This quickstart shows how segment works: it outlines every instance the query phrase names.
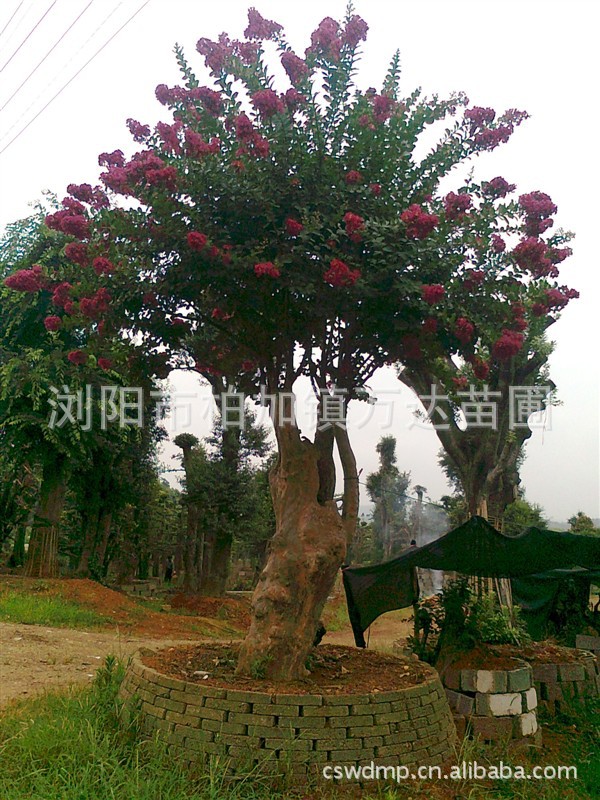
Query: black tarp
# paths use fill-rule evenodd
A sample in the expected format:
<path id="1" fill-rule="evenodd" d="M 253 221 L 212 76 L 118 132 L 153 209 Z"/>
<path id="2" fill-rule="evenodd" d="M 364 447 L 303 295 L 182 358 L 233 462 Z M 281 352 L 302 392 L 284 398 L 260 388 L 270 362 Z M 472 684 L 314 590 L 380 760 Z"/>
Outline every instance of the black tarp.
<path id="1" fill-rule="evenodd" d="M 381 564 L 363 567 L 348 567 L 342 571 L 350 618 L 357 646 L 365 647 L 364 632 L 379 615 L 391 610 L 410 606 L 417 600 L 413 574 L 416 567 L 447 571 L 476 576 L 521 579 L 521 590 L 518 581 L 513 581 L 517 594 L 521 593 L 525 604 L 533 608 L 538 601 L 546 608 L 555 595 L 561 577 L 539 575 L 557 570 L 576 570 L 579 580 L 596 578 L 595 571 L 600 572 L 600 538 L 531 528 L 518 536 L 507 536 L 494 528 L 483 518 L 476 516 L 436 540 L 420 548 L 413 547 L 395 559 Z M 535 576 L 540 580 L 527 581 L 527 576 Z"/>

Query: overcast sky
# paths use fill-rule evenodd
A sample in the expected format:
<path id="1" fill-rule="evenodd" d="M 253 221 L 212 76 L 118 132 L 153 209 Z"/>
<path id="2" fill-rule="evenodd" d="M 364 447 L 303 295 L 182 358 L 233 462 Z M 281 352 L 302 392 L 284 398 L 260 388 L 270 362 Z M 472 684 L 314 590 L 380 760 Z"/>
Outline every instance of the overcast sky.
<path id="1" fill-rule="evenodd" d="M 479 159 L 478 175 L 490 178 L 500 174 L 524 191 L 541 190 L 549 193 L 559 208 L 556 225 L 576 232 L 573 257 L 564 263 L 561 278 L 581 292 L 581 299 L 571 303 L 551 332 L 557 344 L 550 366 L 562 405 L 553 409 L 545 430 L 537 430 L 528 444 L 522 476 L 528 500 L 541 504 L 552 520 L 563 520 L 579 510 L 600 518 L 599 360 L 597 350 L 599 319 L 597 102 L 598 50 L 594 1 L 502 0 L 421 0 L 417 2 L 356 2 L 356 9 L 371 26 L 359 74 L 360 87 L 379 86 L 394 50 L 400 49 L 405 93 L 420 85 L 428 94 L 464 90 L 475 105 L 525 109 L 532 115 L 507 145 Z M 249 3 L 232 0 L 210 3 L 193 0 L 5 0 L 1 0 L 0 15 L 0 59 L 0 227 L 29 213 L 28 204 L 48 188 L 62 197 L 69 182 L 96 182 L 98 152 L 132 148 L 124 122 L 129 116 L 150 123 L 166 116 L 153 95 L 157 83 L 175 84 L 178 76 L 171 48 L 179 41 L 200 77 L 205 74 L 194 44 L 201 37 L 215 38 L 222 30 L 241 37 Z M 375 445 L 382 434 L 394 434 L 398 441 L 399 468 L 411 471 L 414 484 L 423 484 L 434 501 L 448 490 L 436 463 L 439 446 L 434 430 L 419 429 L 409 408 L 411 397 L 389 370 L 377 375 L 371 384 L 385 404 L 378 408 L 359 406 L 350 417 L 350 430 L 363 476 L 377 467 Z M 345 0 L 305 0 L 300 3 L 254 0 L 261 14 L 284 24 L 290 43 L 302 54 L 312 31 L 323 16 L 343 17 Z M 209 425 L 210 404 L 198 399 L 189 428 L 184 410 L 169 428 L 204 433 Z M 175 393 L 198 394 L 198 380 L 180 373 L 171 378 Z M 166 448 L 166 463 L 175 450 Z"/>

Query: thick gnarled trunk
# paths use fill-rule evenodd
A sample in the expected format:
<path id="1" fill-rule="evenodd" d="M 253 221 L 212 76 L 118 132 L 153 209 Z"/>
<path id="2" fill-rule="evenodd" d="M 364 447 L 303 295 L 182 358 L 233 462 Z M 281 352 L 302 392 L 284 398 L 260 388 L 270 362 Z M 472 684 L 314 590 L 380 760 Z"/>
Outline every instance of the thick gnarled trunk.
<path id="1" fill-rule="evenodd" d="M 28 577 L 49 578 L 59 577 L 58 550 L 59 525 L 65 499 L 66 487 L 63 465 L 53 465 L 44 468 L 39 502 L 29 543 L 25 573 Z"/>
<path id="2" fill-rule="evenodd" d="M 340 432 L 338 445 L 345 475 L 345 510 L 340 514 L 333 499 L 323 499 L 319 466 L 329 461 L 324 456 L 323 448 L 302 438 L 296 427 L 278 427 L 279 460 L 271 476 L 271 489 L 276 520 L 276 533 L 270 545 L 267 561 L 253 596 L 253 615 L 250 629 L 242 645 L 238 663 L 238 673 L 280 680 L 299 680 L 307 675 L 306 660 L 310 651 L 323 607 L 334 583 L 337 572 L 344 560 L 349 540 L 355 526 L 358 496 L 358 485 L 355 462 L 345 430 Z"/>

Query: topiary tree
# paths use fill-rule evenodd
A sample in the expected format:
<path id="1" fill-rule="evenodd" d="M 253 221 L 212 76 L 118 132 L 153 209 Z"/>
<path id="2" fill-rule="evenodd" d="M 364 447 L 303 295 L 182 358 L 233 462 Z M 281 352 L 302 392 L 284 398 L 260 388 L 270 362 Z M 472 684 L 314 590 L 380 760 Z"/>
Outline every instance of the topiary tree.
<path id="1" fill-rule="evenodd" d="M 380 90 L 360 91 L 354 83 L 357 59 L 368 25 L 350 9 L 342 23 L 326 17 L 316 28 L 303 58 L 292 51 L 280 26 L 251 9 L 244 39 L 199 40 L 198 47 L 213 78 L 213 87 L 202 86 L 178 47 L 176 51 L 183 78 L 182 86 L 157 86 L 157 99 L 171 110 L 172 119 L 154 128 L 129 119 L 129 128 L 140 149 L 127 159 L 121 150 L 100 155 L 102 186 L 71 185 L 63 209 L 47 219 L 48 225 L 74 238 L 69 253 L 81 263 L 81 281 L 73 299 L 80 319 L 100 288 L 110 291 L 111 301 L 102 315 L 107 328 L 141 340 L 155 359 L 194 369 L 207 378 L 224 377 L 245 393 L 270 397 L 279 457 L 270 479 L 277 527 L 253 601 L 253 622 L 240 651 L 239 672 L 287 679 L 302 678 L 317 623 L 357 522 L 358 476 L 348 433 L 341 421 L 348 403 L 368 397 L 364 385 L 381 365 L 399 361 L 408 364 L 435 359 L 438 349 L 431 308 L 452 286 L 465 301 L 481 287 L 491 314 L 481 316 L 477 339 L 509 358 L 521 348 L 521 333 L 506 332 L 505 311 L 539 272 L 550 288 L 554 267 L 500 249 L 500 233 L 522 229 L 523 217 L 516 205 L 502 202 L 504 186 L 469 183 L 457 193 L 441 193 L 440 182 L 458 166 L 506 141 L 526 115 L 513 109 L 498 117 L 487 108 L 470 107 L 464 95 L 424 98 L 419 90 L 401 96 L 399 59 L 396 55 Z M 289 408 L 289 397 L 299 376 L 308 377 L 319 401 L 319 420 L 311 439 L 302 434 Z M 417 154 L 422 134 L 432 126 L 441 127 L 441 139 L 424 158 Z M 345 484 L 341 509 L 334 503 L 336 447 Z M 456 337 L 465 339 L 472 323 L 456 320 Z M 487 258 L 484 282 L 473 264 Z"/>

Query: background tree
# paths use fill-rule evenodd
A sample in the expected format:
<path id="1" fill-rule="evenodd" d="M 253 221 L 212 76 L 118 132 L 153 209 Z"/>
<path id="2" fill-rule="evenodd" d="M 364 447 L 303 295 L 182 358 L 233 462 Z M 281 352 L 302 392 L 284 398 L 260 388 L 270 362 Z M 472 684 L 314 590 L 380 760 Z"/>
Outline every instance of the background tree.
<path id="1" fill-rule="evenodd" d="M 410 481 L 410 473 L 399 471 L 396 462 L 396 438 L 390 435 L 381 438 L 376 447 L 380 462 L 379 471 L 367 475 L 366 488 L 373 505 L 372 523 L 376 546 L 376 557 L 380 560 L 388 559 L 409 545 L 411 538 L 406 513 L 406 494 Z"/>
<path id="2" fill-rule="evenodd" d="M 586 514 L 584 512 L 578 511 L 576 515 L 572 516 L 568 521 L 570 528 L 569 528 L 571 532 L 585 535 L 600 535 L 600 529 L 595 525 L 593 520 Z"/>

